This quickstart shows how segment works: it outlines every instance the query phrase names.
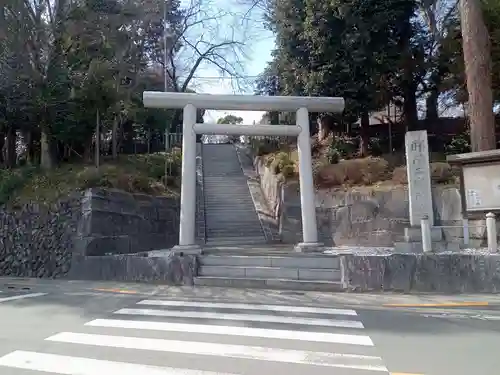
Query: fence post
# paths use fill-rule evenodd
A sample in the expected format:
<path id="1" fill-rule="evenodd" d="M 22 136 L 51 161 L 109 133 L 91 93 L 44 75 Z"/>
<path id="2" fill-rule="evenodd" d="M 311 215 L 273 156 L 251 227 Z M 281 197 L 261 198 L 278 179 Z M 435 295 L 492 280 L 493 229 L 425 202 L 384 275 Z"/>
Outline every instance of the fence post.
<path id="1" fill-rule="evenodd" d="M 498 250 L 497 238 L 496 227 L 496 221 L 495 214 L 490 212 L 486 216 L 486 224 L 487 238 L 488 250 L 491 252 L 497 252 Z"/>
<path id="2" fill-rule="evenodd" d="M 423 251 L 424 253 L 433 251 L 432 250 L 432 242 L 430 225 L 429 218 L 426 214 L 421 220 L 421 233 L 422 237 Z"/>

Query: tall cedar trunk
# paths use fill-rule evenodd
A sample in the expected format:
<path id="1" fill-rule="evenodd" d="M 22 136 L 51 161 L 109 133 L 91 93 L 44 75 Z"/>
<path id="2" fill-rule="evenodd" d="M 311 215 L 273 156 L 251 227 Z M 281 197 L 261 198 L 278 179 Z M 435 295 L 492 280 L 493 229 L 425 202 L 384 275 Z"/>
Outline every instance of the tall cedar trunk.
<path id="1" fill-rule="evenodd" d="M 408 18 L 401 27 L 401 35 L 400 40 L 403 68 L 401 86 L 402 84 L 403 106 L 403 113 L 407 131 L 416 130 L 418 123 L 418 118 L 416 94 L 417 86 L 415 82 L 414 72 L 415 70 L 415 65 L 411 43 L 411 39 L 413 32 L 410 18 Z"/>
<path id="2" fill-rule="evenodd" d="M 6 142 L 6 164 L 7 168 L 13 168 L 15 167 L 17 163 L 16 142 L 16 132 L 14 128 L 10 127 L 9 127 L 7 131 Z"/>
<path id="3" fill-rule="evenodd" d="M 101 142 L 100 121 L 100 114 L 98 108 L 96 111 L 95 136 L 95 157 L 94 159 L 96 168 L 99 168 L 100 164 L 100 152 Z"/>
<path id="4" fill-rule="evenodd" d="M 429 95 L 426 100 L 426 119 L 429 120 L 434 120 L 438 119 L 439 115 L 438 114 L 438 100 L 439 94 L 437 90 L 438 89 L 432 88 L 429 93 Z"/>
<path id="5" fill-rule="evenodd" d="M 54 168 L 54 159 L 52 150 L 52 146 L 49 140 L 48 132 L 46 128 L 41 130 L 40 149 L 40 164 L 41 168 L 46 170 Z"/>
<path id="6" fill-rule="evenodd" d="M 441 82 L 441 76 L 440 72 L 436 71 L 431 74 L 430 83 L 429 94 L 426 100 L 426 120 L 434 120 L 438 119 L 439 115 L 438 109 L 439 89 Z"/>
<path id="7" fill-rule="evenodd" d="M 416 96 L 416 86 L 414 82 L 413 73 L 413 67 L 406 67 L 405 70 L 406 70 L 405 75 L 409 78 L 405 79 L 403 90 L 404 90 L 404 98 L 403 109 L 404 117 L 406 125 L 408 131 L 418 130 L 419 123 L 418 120 L 417 99 Z M 410 63 L 413 64 L 413 62 Z"/>
<path id="8" fill-rule="evenodd" d="M 5 133 L 2 131 L 0 131 L 0 166 L 4 166 L 4 155 L 3 151 L 5 140 Z"/>
<path id="9" fill-rule="evenodd" d="M 113 159 L 117 159 L 118 155 L 118 146 L 117 148 L 118 142 L 118 116 L 115 116 L 112 126 L 112 157 Z"/>
<path id="10" fill-rule="evenodd" d="M 360 128 L 360 138 L 359 153 L 361 157 L 364 157 L 368 155 L 368 146 L 369 142 L 368 129 L 370 123 L 370 119 L 368 111 L 364 111 L 361 115 Z"/>
<path id="11" fill-rule="evenodd" d="M 480 0 L 460 0 L 460 6 L 461 24 L 465 70 L 467 80 L 468 100 L 468 108 L 469 112 L 471 145 L 472 151 L 480 151 L 496 149 L 495 124 L 493 112 L 492 81 L 491 76 L 492 72 L 491 51 L 488 32 L 484 22 Z"/>
<path id="12" fill-rule="evenodd" d="M 49 54 L 46 77 L 44 85 L 48 87 L 52 85 L 56 85 L 59 80 L 59 68 L 61 64 L 63 53 L 65 22 L 65 11 L 67 4 L 67 0 L 55 0 L 53 19 L 53 37 L 52 48 Z M 51 127 L 54 120 L 54 110 L 49 102 L 49 108 L 45 109 L 44 117 L 41 126 L 41 157 L 40 163 L 42 168 L 46 169 L 50 169 L 55 166 L 56 158 L 56 151 L 57 143 L 51 133 Z M 48 101 L 60 98 L 49 98 Z"/>

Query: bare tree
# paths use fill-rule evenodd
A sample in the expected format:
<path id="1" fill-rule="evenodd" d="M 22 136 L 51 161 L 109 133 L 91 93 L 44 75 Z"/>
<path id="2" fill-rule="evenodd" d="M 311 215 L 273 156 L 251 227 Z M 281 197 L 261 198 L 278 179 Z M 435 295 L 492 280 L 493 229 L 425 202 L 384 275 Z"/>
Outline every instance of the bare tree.
<path id="1" fill-rule="evenodd" d="M 191 0 L 189 5 L 184 10 L 183 19 L 177 29 L 167 29 L 168 35 L 168 47 L 166 52 L 167 64 L 166 72 L 173 90 L 177 92 L 185 92 L 192 87 L 199 75 L 207 75 L 206 71 L 215 70 L 221 77 L 231 79 L 231 84 L 240 88 L 245 83 L 244 64 L 246 57 L 245 50 L 246 30 L 237 29 L 236 21 L 237 15 L 229 11 L 218 9 L 215 3 L 199 0 Z"/>
<path id="2" fill-rule="evenodd" d="M 465 70 L 467 81 L 467 88 L 469 96 L 468 102 L 471 134 L 471 145 L 472 151 L 479 151 L 496 149 L 495 126 L 493 111 L 492 81 L 491 76 L 492 72 L 491 53 L 491 49 L 488 32 L 486 27 L 482 13 L 481 4 L 480 0 L 460 0 L 461 29 L 462 33 Z"/>
<path id="3" fill-rule="evenodd" d="M 440 90 L 443 79 L 443 69 L 448 63 L 447 59 L 442 53 L 442 43 L 447 34 L 449 22 L 454 21 L 458 6 L 458 0 L 421 0 L 417 2 L 419 13 L 428 32 L 429 40 L 425 47 L 426 57 L 428 65 L 428 71 L 425 86 L 427 93 L 426 103 L 425 107 L 427 119 L 435 119 L 439 117 L 439 102 Z"/>

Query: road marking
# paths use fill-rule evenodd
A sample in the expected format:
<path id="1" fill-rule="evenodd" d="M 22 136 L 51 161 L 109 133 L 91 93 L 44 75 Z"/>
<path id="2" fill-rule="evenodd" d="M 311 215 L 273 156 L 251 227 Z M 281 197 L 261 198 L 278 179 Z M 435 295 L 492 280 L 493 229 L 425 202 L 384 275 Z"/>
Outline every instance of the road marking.
<path id="1" fill-rule="evenodd" d="M 463 314 L 445 313 L 442 313 L 438 314 L 422 314 L 423 317 L 430 318 L 456 319 L 474 319 L 484 321 L 496 321 L 500 320 L 500 316 L 489 315 L 475 314 Z"/>
<path id="2" fill-rule="evenodd" d="M 140 305 L 146 305 L 170 307 L 185 307 L 208 308 L 229 309 L 252 310 L 256 310 L 280 312 L 305 313 L 321 314 L 342 315 L 357 316 L 356 311 L 349 309 L 340 309 L 316 307 L 302 307 L 282 305 L 262 305 L 256 304 L 224 303 L 199 302 L 189 301 L 152 300 L 151 300 L 144 300 L 136 303 Z"/>
<path id="3" fill-rule="evenodd" d="M 388 307 L 475 307 L 473 306 L 480 307 L 489 306 L 489 302 L 450 302 L 448 303 L 433 303 L 411 304 L 384 304 L 381 306 Z"/>
<path id="4" fill-rule="evenodd" d="M 206 319 L 240 321 L 247 321 L 271 323 L 279 323 L 305 325 L 337 327 L 346 328 L 355 328 L 360 329 L 364 328 L 363 324 L 359 321 L 339 320 L 308 318 L 280 316 L 241 314 L 226 314 L 198 311 L 170 311 L 150 309 L 140 309 L 124 308 L 113 313 L 116 314 L 150 316 L 183 318 Z"/>
<path id="5" fill-rule="evenodd" d="M 100 288 L 96 288 L 92 290 L 103 292 L 107 292 L 125 294 L 139 294 L 139 292 L 130 290 L 112 289 Z"/>
<path id="6" fill-rule="evenodd" d="M 115 375 L 222 375 L 231 375 L 207 371 L 183 369 L 153 366 L 111 361 L 90 359 L 84 358 L 51 354 L 47 354 L 25 351 L 15 351 L 0 358 L 0 366 L 66 375 L 94 375 L 98 374 Z"/>
<path id="7" fill-rule="evenodd" d="M 374 346 L 370 336 L 360 335 L 335 334 L 331 333 L 279 330 L 230 326 L 220 326 L 188 324 L 147 321 L 115 320 L 113 319 L 97 319 L 84 324 L 88 326 L 114 328 L 139 329 L 148 330 L 169 331 L 189 333 L 207 334 L 251 337 L 277 339 L 284 339 L 304 341 L 336 343 L 367 346 Z"/>
<path id="8" fill-rule="evenodd" d="M 389 374 L 392 375 L 424 375 L 424 374 L 408 373 L 396 373 L 392 372 L 392 373 Z"/>
<path id="9" fill-rule="evenodd" d="M 0 298 L 0 303 L 5 302 L 16 300 L 18 300 L 28 298 L 33 298 L 47 295 L 49 293 L 29 293 L 31 294 L 26 294 L 15 296 Z"/>
<path id="10" fill-rule="evenodd" d="M 46 339 L 48 341 L 129 349 L 134 349 L 176 353 L 215 356 L 288 363 L 331 367 L 356 369 L 361 370 L 387 372 L 387 368 L 382 363 L 382 358 L 374 356 L 369 356 L 320 352 L 315 352 L 250 346 L 223 344 L 204 342 L 197 342 L 117 336 L 63 332 Z M 358 360 L 358 365 L 352 362 Z"/>

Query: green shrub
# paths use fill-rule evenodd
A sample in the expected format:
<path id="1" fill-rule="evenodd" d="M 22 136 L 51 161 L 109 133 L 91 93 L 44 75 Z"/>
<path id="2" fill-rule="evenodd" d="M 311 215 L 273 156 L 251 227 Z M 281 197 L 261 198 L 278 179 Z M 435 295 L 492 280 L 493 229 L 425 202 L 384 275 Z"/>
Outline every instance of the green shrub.
<path id="1" fill-rule="evenodd" d="M 23 166 L 25 167 L 9 170 L 0 170 L 0 204 L 4 204 L 8 202 L 15 192 L 17 190 L 23 187 L 27 183 L 29 182 L 32 177 L 36 172 L 36 168 L 32 166 Z"/>
<path id="2" fill-rule="evenodd" d="M 333 137 L 331 142 L 327 150 L 327 158 L 330 164 L 336 164 L 342 159 L 349 159 L 356 152 L 357 148 L 356 141 L 351 138 L 345 137 Z"/>
<path id="3" fill-rule="evenodd" d="M 338 164 L 341 158 L 341 156 L 339 152 L 336 148 L 329 147 L 327 151 L 327 159 L 329 164 Z"/>
<path id="4" fill-rule="evenodd" d="M 293 169 L 294 168 L 294 164 L 292 160 L 290 158 L 289 154 L 285 152 L 280 152 L 275 155 L 274 156 L 273 160 L 270 165 L 271 171 L 275 174 L 280 174 L 286 166 L 290 165 Z"/>
<path id="5" fill-rule="evenodd" d="M 285 179 L 287 179 L 293 177 L 295 174 L 295 166 L 291 164 L 287 164 L 289 165 L 286 165 L 282 168 L 281 173 Z"/>
<path id="6" fill-rule="evenodd" d="M 274 155 L 270 154 L 272 155 L 268 155 L 265 159 L 265 163 L 266 167 L 270 168 L 273 163 L 275 159 Z"/>
<path id="7" fill-rule="evenodd" d="M 471 147 L 469 139 L 469 132 L 464 133 L 466 134 L 461 134 L 453 137 L 450 143 L 445 147 L 446 153 L 446 154 L 450 155 L 455 154 L 467 153 L 471 151 Z"/>
<path id="8" fill-rule="evenodd" d="M 368 150 L 371 156 L 381 156 L 383 153 L 383 149 L 382 145 L 381 140 L 380 138 L 370 138 L 368 146 Z"/>

